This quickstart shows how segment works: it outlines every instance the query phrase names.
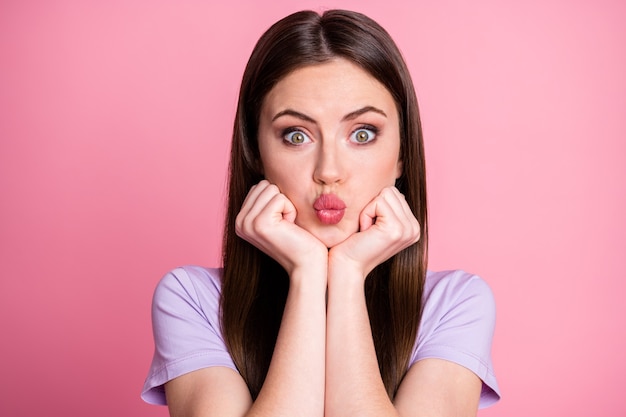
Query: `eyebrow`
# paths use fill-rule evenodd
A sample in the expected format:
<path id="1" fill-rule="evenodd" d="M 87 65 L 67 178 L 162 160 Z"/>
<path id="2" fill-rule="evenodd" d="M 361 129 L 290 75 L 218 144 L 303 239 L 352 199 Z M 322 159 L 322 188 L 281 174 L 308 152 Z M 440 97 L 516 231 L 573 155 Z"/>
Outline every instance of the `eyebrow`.
<path id="1" fill-rule="evenodd" d="M 363 114 L 370 112 L 374 112 L 380 114 L 385 117 L 388 117 L 384 111 L 373 106 L 366 106 L 362 108 L 349 113 L 345 115 L 342 119 L 342 121 L 352 120 Z M 296 111 L 292 109 L 286 109 L 278 113 L 272 118 L 272 122 L 283 116 L 289 115 L 311 123 L 317 123 L 314 119 L 307 115 L 303 113 Z"/>
<path id="2" fill-rule="evenodd" d="M 385 117 L 387 117 L 386 113 L 384 111 L 373 106 L 366 106 L 362 108 L 349 113 L 343 117 L 342 121 L 351 120 L 356 118 L 361 115 L 369 112 L 373 112 L 378 113 Z"/>

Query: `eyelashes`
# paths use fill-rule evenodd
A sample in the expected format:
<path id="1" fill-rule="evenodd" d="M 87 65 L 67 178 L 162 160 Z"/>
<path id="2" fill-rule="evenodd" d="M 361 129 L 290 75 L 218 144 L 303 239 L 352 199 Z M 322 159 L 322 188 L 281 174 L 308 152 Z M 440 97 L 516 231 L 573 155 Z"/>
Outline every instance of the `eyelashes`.
<path id="1" fill-rule="evenodd" d="M 311 142 L 310 137 L 303 131 L 296 128 L 288 128 L 283 131 L 282 137 L 285 142 L 291 145 L 300 145 Z"/>
<path id="2" fill-rule="evenodd" d="M 372 142 L 377 138 L 379 131 L 377 127 L 370 125 L 360 125 L 357 129 L 353 130 L 349 136 L 350 142 L 361 145 L 367 144 Z M 284 142 L 290 145 L 297 146 L 303 145 L 312 142 L 311 137 L 306 132 L 299 128 L 295 127 L 289 127 L 282 131 L 281 136 Z"/>
<path id="3" fill-rule="evenodd" d="M 379 130 L 375 127 L 370 125 L 366 125 L 360 127 L 353 132 L 350 136 L 350 140 L 355 143 L 362 144 L 369 143 L 376 139 Z"/>

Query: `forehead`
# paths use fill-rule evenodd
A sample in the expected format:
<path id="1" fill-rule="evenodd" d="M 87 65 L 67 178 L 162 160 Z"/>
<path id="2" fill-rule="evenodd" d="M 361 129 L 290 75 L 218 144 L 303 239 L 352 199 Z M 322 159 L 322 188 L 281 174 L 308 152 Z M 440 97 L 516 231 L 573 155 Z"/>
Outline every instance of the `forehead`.
<path id="1" fill-rule="evenodd" d="M 319 64 L 311 65 L 299 68 L 291 72 L 284 77 L 272 88 L 263 101 L 262 114 L 279 112 L 287 108 L 295 107 L 300 110 L 339 112 L 351 111 L 355 109 L 370 105 L 382 108 L 387 112 L 395 113 L 395 103 L 392 96 L 385 86 L 362 68 L 344 59 L 339 58 Z"/>

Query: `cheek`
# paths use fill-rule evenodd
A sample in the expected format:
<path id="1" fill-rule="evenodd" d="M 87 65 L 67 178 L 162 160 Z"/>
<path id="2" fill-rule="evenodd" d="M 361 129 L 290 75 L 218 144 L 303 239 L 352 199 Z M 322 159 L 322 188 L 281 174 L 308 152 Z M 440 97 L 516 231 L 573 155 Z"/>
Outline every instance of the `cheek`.
<path id="1" fill-rule="evenodd" d="M 273 157 L 273 152 L 260 146 L 260 164 L 262 168 L 262 171 L 264 178 L 272 183 L 275 183 L 275 179 L 280 176 L 280 169 L 276 169 L 277 165 L 277 161 L 275 157 Z"/>
<path id="2" fill-rule="evenodd" d="M 402 172 L 402 165 L 400 161 L 393 155 L 389 155 L 389 157 L 385 159 L 384 163 L 377 164 L 377 166 L 373 167 L 371 172 L 374 173 L 374 178 L 377 178 L 385 184 L 383 185 L 389 186 L 394 185 L 397 179 L 401 176 Z"/>
<path id="3" fill-rule="evenodd" d="M 303 187 L 303 175 L 302 170 L 290 163 L 284 160 L 279 161 L 267 161 L 269 162 L 266 166 L 271 168 L 266 169 L 264 173 L 265 179 L 279 187 L 282 193 L 291 199 L 293 197 L 294 191 L 297 191 Z"/>
<path id="4" fill-rule="evenodd" d="M 395 178 L 396 180 L 400 178 L 402 175 L 403 171 L 403 167 L 401 159 L 398 159 L 397 163 L 396 161 L 396 173 Z"/>

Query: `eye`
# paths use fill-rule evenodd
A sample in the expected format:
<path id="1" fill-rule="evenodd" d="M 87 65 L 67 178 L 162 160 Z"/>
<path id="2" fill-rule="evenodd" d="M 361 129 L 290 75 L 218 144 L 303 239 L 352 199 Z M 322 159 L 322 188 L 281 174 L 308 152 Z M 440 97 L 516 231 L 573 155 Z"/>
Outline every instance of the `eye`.
<path id="1" fill-rule="evenodd" d="M 362 127 L 354 131 L 351 135 L 350 140 L 356 143 L 363 144 L 368 143 L 375 139 L 377 133 L 377 129 L 371 125 L 366 127 Z"/>
<path id="2" fill-rule="evenodd" d="M 310 138 L 303 132 L 299 130 L 293 130 L 287 132 L 283 134 L 283 139 L 288 143 L 294 145 L 299 145 L 310 142 Z"/>

